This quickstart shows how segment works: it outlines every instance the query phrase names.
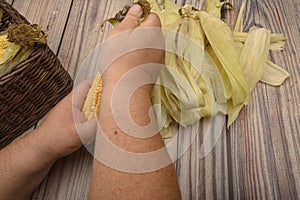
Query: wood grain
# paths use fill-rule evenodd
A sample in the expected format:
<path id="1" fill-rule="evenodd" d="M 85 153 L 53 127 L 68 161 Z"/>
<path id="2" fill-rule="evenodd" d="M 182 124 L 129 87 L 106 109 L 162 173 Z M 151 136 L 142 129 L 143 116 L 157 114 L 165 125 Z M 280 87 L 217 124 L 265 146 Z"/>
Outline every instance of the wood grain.
<path id="1" fill-rule="evenodd" d="M 14 0 L 8 0 L 6 1 L 10 4 L 12 4 Z"/>
<path id="2" fill-rule="evenodd" d="M 48 35 L 47 39 L 49 47 L 55 52 L 58 50 L 66 23 L 68 19 L 68 16 L 72 0 L 68 0 L 60 1 L 61 0 L 45 1 L 27 0 L 25 1 L 15 0 L 12 5 L 23 15 L 32 23 L 38 23 L 42 28 L 42 29 L 47 31 Z"/>
<path id="3" fill-rule="evenodd" d="M 298 0 L 275 1 L 267 0 L 262 1 L 252 0 L 247 0 L 244 20 L 245 32 L 253 26 L 264 27 L 275 33 L 282 33 L 287 37 L 285 50 L 281 52 L 271 52 L 269 58 L 274 62 L 282 66 L 290 72 L 291 76 L 282 87 L 273 87 L 259 83 L 253 93 L 251 103 L 243 108 L 236 122 L 228 129 L 223 126 L 221 135 L 213 149 L 203 160 L 201 150 L 207 132 L 205 120 L 186 128 L 180 127 L 175 139 L 178 143 L 176 147 L 169 149 L 170 155 L 180 157 L 175 162 L 178 179 L 183 199 L 300 199 L 300 111 L 298 107 L 300 86 L 300 45 L 300 27 L 299 16 L 300 6 Z M 95 46 L 103 41 L 111 27 L 107 24 L 103 33 L 99 26 L 104 19 L 112 15 L 130 0 L 113 1 L 90 0 L 86 1 L 80 0 L 50 1 L 34 0 L 11 0 L 14 6 L 32 22 L 38 23 L 47 30 L 49 35 L 48 39 L 50 47 L 54 50 L 69 73 L 75 78 L 84 60 Z M 33 195 L 33 199 L 87 199 L 90 183 L 92 156 L 83 148 L 72 155 L 58 161 L 53 167 L 50 173 Z M 231 0 L 235 10 L 225 10 L 223 16 L 233 25 L 242 0 Z M 176 0 L 177 4 L 182 5 L 189 3 L 200 9 L 204 7 L 204 0 Z M 88 74 L 95 69 L 86 66 L 82 71 Z M 218 125 L 213 123 L 212 129 Z"/>
<path id="4" fill-rule="evenodd" d="M 299 45 L 300 40 L 298 16 L 299 16 L 299 2 L 293 1 L 275 2 L 263 1 L 247 1 L 246 11 L 244 20 L 245 30 L 249 30 L 250 27 L 255 26 L 268 28 L 275 33 L 283 33 L 287 38 L 286 49 L 282 52 L 271 52 L 270 59 L 274 62 L 282 66 L 291 73 L 291 78 L 282 86 L 277 88 L 262 84 L 259 84 L 253 94 L 252 101 L 249 106 L 245 107 L 237 121 L 231 128 L 231 144 L 234 144 L 232 153 L 233 163 L 233 179 L 237 180 L 234 184 L 234 195 L 239 198 L 255 199 L 259 198 L 268 199 L 298 199 L 300 194 L 300 187 L 299 183 L 300 179 L 299 138 L 299 110 L 296 102 L 299 102 L 299 64 Z"/>
<path id="5" fill-rule="evenodd" d="M 75 0 L 71 9 L 69 19 L 66 27 L 65 32 L 59 52 L 58 56 L 62 61 L 62 63 L 70 73 L 75 79 L 75 75 L 79 69 L 81 64 L 87 56 L 95 47 L 97 45 L 101 43 L 109 31 L 112 27 L 108 24 L 105 25 L 103 31 L 101 31 L 100 26 L 103 21 L 108 18 L 112 16 L 122 8 L 122 7 L 128 2 L 124 0 L 120 1 L 105 1 L 93 0 L 87 1 Z"/>

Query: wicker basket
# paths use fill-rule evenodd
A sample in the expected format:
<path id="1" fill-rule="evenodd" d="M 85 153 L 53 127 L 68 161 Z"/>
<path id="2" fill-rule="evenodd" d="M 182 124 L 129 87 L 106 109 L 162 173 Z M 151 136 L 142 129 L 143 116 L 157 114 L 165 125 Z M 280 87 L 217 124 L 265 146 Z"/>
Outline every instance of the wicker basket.
<path id="1" fill-rule="evenodd" d="M 64 97 L 72 90 L 73 82 L 71 78 L 61 65 L 55 54 L 51 51 L 47 45 L 36 45 L 32 53 L 25 59 L 16 64 L 7 72 L 3 75 L 0 76 L 0 150 L 6 146 L 19 136 L 29 129 L 33 127 L 36 122 L 40 119 Z M 0 31 L 6 30 L 12 22 L 23 23 L 30 23 L 22 16 L 9 4 L 5 0 L 0 0 L 0 7 L 3 11 L 3 17 L 0 26 Z"/>

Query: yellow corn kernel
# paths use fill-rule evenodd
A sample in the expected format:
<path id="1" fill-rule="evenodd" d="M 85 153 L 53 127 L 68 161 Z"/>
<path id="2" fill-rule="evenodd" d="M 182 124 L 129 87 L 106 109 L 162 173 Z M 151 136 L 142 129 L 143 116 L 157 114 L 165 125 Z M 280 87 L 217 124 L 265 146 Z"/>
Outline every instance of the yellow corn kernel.
<path id="1" fill-rule="evenodd" d="M 84 103 L 83 109 L 82 111 L 84 116 L 86 120 L 91 120 L 89 119 L 97 118 L 98 116 L 100 103 L 102 91 L 102 79 L 100 74 L 99 71 L 96 75 L 96 76 L 88 93 L 88 94 Z"/>
<path id="2" fill-rule="evenodd" d="M 8 47 L 9 46 L 9 42 L 7 38 L 7 35 L 1 35 L 0 38 L 0 57 L 1 59 L 4 53 Z"/>

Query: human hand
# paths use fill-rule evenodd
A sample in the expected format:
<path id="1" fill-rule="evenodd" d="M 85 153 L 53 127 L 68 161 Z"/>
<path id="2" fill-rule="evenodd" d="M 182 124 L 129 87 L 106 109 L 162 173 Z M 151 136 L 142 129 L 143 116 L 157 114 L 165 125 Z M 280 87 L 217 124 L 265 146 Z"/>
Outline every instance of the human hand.
<path id="1" fill-rule="evenodd" d="M 150 119 L 149 111 L 151 107 L 150 93 L 152 89 L 153 84 L 156 80 L 160 70 L 156 64 L 162 64 L 164 60 L 164 39 L 161 32 L 159 17 L 151 13 L 139 27 L 139 23 L 141 13 L 138 5 L 134 5 L 126 16 L 122 23 L 111 32 L 108 39 L 108 43 L 104 44 L 104 49 L 103 53 L 109 58 L 107 64 L 108 67 L 103 74 L 103 87 L 99 116 L 99 131 L 97 135 L 94 158 L 91 188 L 88 199 L 180 199 L 180 194 L 176 178 L 176 174 L 171 161 L 156 127 L 156 121 Z M 161 163 L 167 163 L 168 166 L 162 166 Z M 142 83 L 147 84 L 145 88 Z M 146 63 L 151 65 L 144 66 Z M 108 62 L 113 59 L 112 63 Z"/>
<path id="2" fill-rule="evenodd" d="M 85 98 L 92 83 L 92 80 L 86 80 L 80 84 L 68 95 L 51 110 L 46 119 L 38 128 L 38 132 L 41 132 L 44 136 L 45 141 L 47 141 L 44 148 L 49 156 L 57 158 L 62 157 L 68 155 L 72 153 L 78 149 L 84 144 L 93 140 L 95 136 L 97 124 L 97 120 L 93 119 L 88 121 L 86 121 L 81 111 L 84 103 Z"/>
<path id="3" fill-rule="evenodd" d="M 100 64 L 103 83 L 103 88 L 99 116 L 101 125 L 102 120 L 106 120 L 113 115 L 118 127 L 127 133 L 129 129 L 133 132 L 132 127 L 136 127 L 140 131 L 134 131 L 138 136 L 148 137 L 158 131 L 154 118 L 154 114 L 152 110 L 146 115 L 142 112 L 146 106 L 144 103 L 151 104 L 150 96 L 153 86 L 156 81 L 164 61 L 164 47 L 165 41 L 162 32 L 160 19 L 156 14 L 150 13 L 141 23 L 142 8 L 138 5 L 133 5 L 122 22 L 110 32 L 108 39 L 102 44 L 100 55 Z M 145 136 L 143 136 L 139 133 L 145 131 Z"/>
<path id="4" fill-rule="evenodd" d="M 103 46 L 104 58 L 101 60 L 105 60 L 103 66 L 108 68 L 104 70 L 103 77 L 104 86 L 106 82 L 114 84 L 120 77 L 134 68 L 140 66 L 147 64 L 164 64 L 164 38 L 161 29 L 161 23 L 158 16 L 151 12 L 144 21 L 140 23 L 140 18 L 142 14 L 142 8 L 138 5 L 133 5 L 123 21 L 111 31 Z M 155 76 L 151 79 L 156 79 L 160 70 L 155 69 L 150 67 L 150 69 L 144 70 L 144 74 L 142 71 L 141 77 L 146 76 Z"/>

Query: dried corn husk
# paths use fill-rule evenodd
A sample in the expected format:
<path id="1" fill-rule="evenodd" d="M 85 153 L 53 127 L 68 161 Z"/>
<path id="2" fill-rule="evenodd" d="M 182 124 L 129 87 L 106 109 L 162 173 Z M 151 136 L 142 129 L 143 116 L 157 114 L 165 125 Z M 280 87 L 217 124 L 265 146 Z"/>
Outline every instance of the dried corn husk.
<path id="1" fill-rule="evenodd" d="M 286 71 L 270 61 L 267 60 L 269 50 L 274 50 L 279 51 L 283 50 L 286 38 L 280 34 L 272 34 L 266 29 L 252 27 L 249 33 L 243 32 L 243 14 L 247 1 L 243 1 L 234 31 L 231 31 L 229 27 L 221 18 L 220 9 L 225 5 L 232 6 L 227 2 L 220 2 L 217 0 L 207 0 L 206 3 L 205 11 L 200 11 L 189 4 L 182 7 L 175 4 L 170 0 L 163 0 L 161 4 L 155 0 L 149 0 L 153 12 L 157 14 L 161 19 L 166 45 L 165 67 L 162 69 L 158 79 L 153 89 L 151 97 L 154 105 L 161 105 L 154 108 L 163 138 L 170 137 L 169 130 L 170 125 L 174 122 L 184 126 L 192 124 L 196 122 L 203 117 L 210 117 L 216 115 L 218 112 L 229 115 L 228 127 L 234 122 L 243 106 L 249 103 L 251 98 L 251 93 L 259 80 L 272 85 L 280 85 L 290 75 Z"/>
<path id="2" fill-rule="evenodd" d="M 288 72 L 279 66 L 275 64 L 269 60 L 267 60 L 261 77 L 260 76 L 260 81 L 268 84 L 274 86 L 278 86 L 284 83 L 284 82 L 290 75 Z M 248 33 L 242 32 L 243 30 L 243 15 L 246 3 L 246 1 L 244 0 L 242 3 L 238 17 L 233 34 L 236 42 L 236 47 L 238 51 L 241 51 L 248 36 Z M 286 39 L 284 35 L 280 34 L 271 34 L 270 37 L 270 47 L 269 45 L 270 50 L 277 51 L 282 51 L 284 48 Z"/>
<path id="3" fill-rule="evenodd" d="M 270 41 L 270 50 L 277 51 L 282 51 L 284 49 L 285 43 L 286 38 L 281 34 L 271 34 Z M 233 32 L 235 42 L 245 43 L 243 42 L 245 42 L 247 37 L 248 37 L 248 33 L 242 32 Z"/>
<path id="4" fill-rule="evenodd" d="M 265 69 L 263 73 L 261 79 L 260 77 L 260 81 L 268 84 L 274 86 L 279 86 L 283 84 L 284 82 L 290 75 L 288 72 L 279 66 L 268 60 L 265 66 Z"/>
<path id="5" fill-rule="evenodd" d="M 25 48 L 28 47 L 34 46 L 36 43 L 41 44 L 45 44 L 47 43 L 46 36 L 47 38 L 47 34 L 43 31 L 41 29 L 39 26 L 40 25 L 34 24 L 31 25 L 27 24 L 14 24 L 10 25 L 7 31 L 8 33 L 8 37 L 9 41 L 19 45 Z"/>
<path id="6" fill-rule="evenodd" d="M 240 55 L 240 59 L 243 72 L 246 76 L 247 73 L 246 79 L 250 88 L 250 91 L 252 91 L 257 83 L 260 79 L 264 71 L 265 65 L 268 56 L 270 44 L 270 31 L 266 29 L 262 28 L 258 29 L 254 27 L 250 30 L 250 31 Z"/>
<path id="7" fill-rule="evenodd" d="M 189 4 L 181 8 L 171 4 L 166 4 L 164 12 L 157 13 L 163 18 L 169 16 L 167 12 L 171 12 L 175 19 L 178 19 L 178 23 L 173 23 L 173 17 L 170 21 L 170 24 L 164 22 L 163 26 L 168 29 L 164 31 L 166 42 L 166 68 L 163 69 L 154 88 L 152 95 L 153 104 L 161 104 L 167 113 L 167 121 L 162 125 L 163 110 L 158 107 L 156 110 L 159 126 L 165 128 L 163 131 L 163 137 L 167 137 L 166 131 L 173 120 L 178 123 L 184 126 L 194 123 L 203 117 L 210 116 L 217 113 L 217 96 L 224 97 L 224 93 L 221 88 L 221 94 L 212 90 L 212 85 L 217 86 L 222 85 L 221 78 L 217 72 L 217 77 L 211 75 L 213 71 L 218 71 L 211 59 L 207 59 L 209 56 L 204 53 L 205 45 L 206 44 L 204 32 L 201 26 L 199 16 L 199 11 L 195 9 Z M 171 5 L 174 8 L 179 10 L 176 12 L 167 6 Z"/>
<path id="8" fill-rule="evenodd" d="M 120 25 L 119 24 L 125 17 L 129 10 L 131 6 L 127 5 L 125 7 L 117 13 L 116 14 L 113 18 L 110 18 L 102 22 L 100 26 L 102 30 L 106 22 L 108 22 L 114 26 Z M 137 2 L 136 0 L 134 4 L 137 4 L 141 6 L 143 10 L 143 13 L 141 17 L 141 21 L 149 15 L 151 9 L 151 5 L 150 5 L 149 1 L 145 0 L 138 0 Z"/>
<path id="9" fill-rule="evenodd" d="M 205 3 L 205 12 L 206 12 L 211 15 L 219 19 L 221 19 L 221 10 L 224 5 L 228 5 L 228 6 L 232 7 L 231 3 L 229 2 L 221 2 L 218 0 L 206 0 Z"/>
<path id="10" fill-rule="evenodd" d="M 33 50 L 35 44 L 46 44 L 46 40 L 47 34 L 43 31 L 41 29 L 37 24 L 30 25 L 26 24 L 11 24 L 7 30 L 0 33 L 0 75 L 8 71 L 12 67 L 19 62 L 27 57 Z"/>
<path id="11" fill-rule="evenodd" d="M 201 86 L 198 82 L 198 88 L 204 88 L 206 84 L 206 90 L 213 94 L 210 101 L 204 98 L 206 103 L 212 108 L 216 105 L 218 111 L 229 115 L 228 125 L 232 124 L 237 117 L 241 108 L 250 101 L 250 94 L 259 80 L 275 85 L 280 84 L 288 77 L 288 73 L 275 65 L 271 65 L 267 58 L 269 50 L 282 50 L 285 43 L 285 37 L 280 34 L 270 34 L 269 30 L 252 28 L 250 33 L 243 33 L 242 17 L 245 6 L 245 0 L 243 3 L 234 32 L 230 30 L 226 23 L 220 20 L 220 11 L 224 3 L 216 1 L 206 1 L 206 12 L 199 12 L 193 9 L 193 15 L 197 15 L 200 22 L 200 28 L 190 23 L 186 27 L 187 30 L 197 30 L 200 34 L 189 34 L 182 31 L 182 18 L 177 13 L 182 10 L 170 1 L 166 0 L 164 2 L 165 9 L 161 11 L 159 5 L 152 1 L 154 10 L 160 17 L 163 22 L 163 28 L 170 28 L 186 35 L 191 38 L 196 38 L 197 43 L 204 46 L 209 56 L 204 52 L 204 61 L 200 63 L 195 67 L 191 68 L 188 63 L 181 62 L 181 58 L 176 57 L 177 61 L 166 58 L 166 65 L 177 65 L 182 73 L 187 76 L 182 68 L 188 69 L 188 73 L 195 74 L 194 68 L 202 69 L 206 64 L 205 60 L 210 57 L 214 62 L 208 66 L 213 66 L 218 69 L 216 72 L 219 76 L 205 80 Z M 190 117 L 188 121 L 183 120 L 179 121 L 175 115 L 183 115 L 185 108 L 169 111 L 167 110 L 168 118 L 165 128 L 174 120 L 184 126 L 189 123 L 196 122 L 199 117 L 203 117 L 207 114 L 212 116 L 217 113 L 211 108 L 208 112 L 202 111 L 197 115 L 194 114 L 197 109 L 195 101 L 190 101 L 190 104 L 184 104 L 193 107 L 190 112 Z M 155 87 L 155 92 L 152 97 L 154 103 L 161 102 L 163 108 L 168 107 L 170 103 L 169 99 L 173 99 L 172 105 L 182 106 L 174 101 L 181 101 L 177 98 L 169 98 L 174 94 L 170 92 L 165 93 L 163 86 Z M 186 47 L 184 53 L 193 55 L 196 52 Z M 180 94 L 176 90 L 176 97 L 182 95 L 187 96 L 187 89 Z M 159 80 L 168 77 L 163 70 Z M 271 73 L 278 77 L 278 83 L 273 78 L 269 78 Z M 174 73 L 173 81 L 175 85 L 179 83 Z M 176 40 L 176 46 L 180 46 L 182 41 Z M 198 60 L 202 60 L 201 54 L 199 50 Z M 204 77 L 203 74 L 196 73 L 198 77 Z M 192 6 L 186 5 L 182 8 L 188 8 Z M 224 110 L 224 100 L 226 100 L 226 107 Z M 219 84 L 208 84 L 214 81 Z M 204 104 L 199 104 L 199 109 Z M 208 41 L 207 45 L 205 41 L 206 37 Z M 213 77 L 211 72 L 208 76 Z M 158 81 L 160 85 L 164 83 Z M 163 95 L 159 95 L 159 90 Z M 189 44 L 184 45 L 189 46 Z"/>
<path id="12" fill-rule="evenodd" d="M 244 75 L 247 74 L 246 79 L 248 83 L 250 91 L 252 91 L 257 83 L 261 78 L 264 71 L 265 65 L 269 51 L 270 43 L 270 31 L 263 29 L 252 28 L 249 33 L 244 45 L 242 49 L 239 57 Z M 234 122 L 237 117 L 240 110 L 243 106 L 242 104 L 235 106 L 228 104 L 228 108 L 227 111 L 229 116 L 228 123 L 228 127 Z"/>

